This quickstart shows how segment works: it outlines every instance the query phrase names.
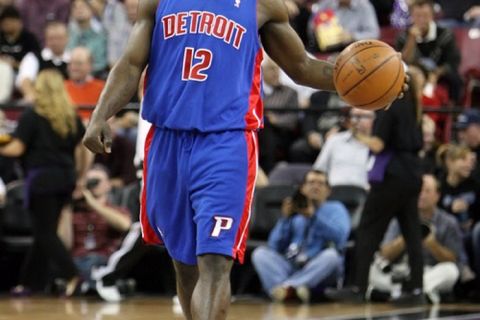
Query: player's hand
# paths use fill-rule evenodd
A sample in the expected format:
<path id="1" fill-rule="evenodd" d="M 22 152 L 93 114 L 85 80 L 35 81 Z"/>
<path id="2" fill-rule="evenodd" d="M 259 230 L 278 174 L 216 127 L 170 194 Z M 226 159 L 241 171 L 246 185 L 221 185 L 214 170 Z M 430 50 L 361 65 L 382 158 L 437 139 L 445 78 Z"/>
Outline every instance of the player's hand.
<path id="1" fill-rule="evenodd" d="M 405 95 L 405 94 L 409 89 L 410 76 L 407 74 L 405 74 L 405 78 L 404 83 L 402 89 L 402 90 L 397 97 L 397 99 L 402 99 Z M 384 110 L 388 110 L 391 106 L 393 102 L 392 102 L 384 108 Z M 400 52 L 399 55 L 401 55 Z"/>
<path id="2" fill-rule="evenodd" d="M 92 120 L 88 126 L 85 135 L 83 139 L 83 144 L 91 151 L 95 153 L 111 153 L 112 139 L 112 132 L 110 127 L 107 122 L 100 122 Z"/>

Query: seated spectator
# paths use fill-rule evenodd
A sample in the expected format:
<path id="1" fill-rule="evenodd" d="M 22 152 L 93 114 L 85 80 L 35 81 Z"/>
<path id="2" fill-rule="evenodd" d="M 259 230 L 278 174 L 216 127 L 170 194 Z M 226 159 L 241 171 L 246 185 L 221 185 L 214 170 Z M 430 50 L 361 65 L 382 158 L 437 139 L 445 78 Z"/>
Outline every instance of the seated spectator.
<path id="1" fill-rule="evenodd" d="M 258 247 L 252 254 L 252 262 L 260 278 L 264 290 L 272 299 L 282 302 L 296 296 L 303 302 L 309 302 L 311 297 L 311 291 L 327 286 L 336 286 L 343 273 L 343 260 L 342 255 L 350 230 L 350 220 L 348 212 L 340 202 L 326 200 L 329 194 L 328 177 L 322 172 L 312 170 L 306 174 L 304 181 L 297 193 L 292 199 L 288 198 L 284 201 L 282 210 L 284 215 L 278 222 L 270 234 L 267 247 Z"/>
<path id="2" fill-rule="evenodd" d="M 137 17 L 137 9 L 139 0 L 126 0 L 122 3 L 124 4 L 120 3 L 121 13 L 126 17 L 120 21 L 122 21 L 122 23 L 115 26 L 113 25 L 105 26 L 107 31 L 108 53 L 108 63 L 111 69 L 118 59 L 119 59 L 125 48 L 130 34 Z"/>
<path id="3" fill-rule="evenodd" d="M 91 280 L 91 271 L 93 267 L 104 265 L 107 261 L 109 256 L 119 247 L 125 232 L 130 228 L 131 222 L 131 218 L 130 214 L 126 208 L 122 208 L 111 205 L 109 201 L 109 196 L 111 189 L 108 173 L 106 167 L 95 165 L 86 173 L 86 181 L 83 191 L 82 189 L 83 197 L 74 203 L 72 212 L 64 211 L 59 228 L 59 233 L 67 247 L 70 249 L 76 265 L 83 280 L 87 282 Z"/>
<path id="4" fill-rule="evenodd" d="M 437 25 L 434 20 L 434 13 L 433 2 L 429 0 L 417 0 L 411 5 L 410 10 L 412 25 L 398 37 L 396 47 L 402 52 L 402 56 L 406 63 L 420 67 L 423 71 L 426 77 L 426 82 L 434 87 L 441 81 L 445 82 L 448 86 L 450 99 L 454 101 L 459 101 L 462 83 L 458 70 L 460 62 L 460 54 L 456 44 L 454 34 L 449 30 Z"/>
<path id="5" fill-rule="evenodd" d="M 312 18 L 311 28 L 321 52 L 322 51 L 340 50 L 355 41 L 367 39 L 377 39 L 380 34 L 380 30 L 374 8 L 368 0 L 323 0 L 316 3 L 312 9 Z"/>
<path id="6" fill-rule="evenodd" d="M 433 175 L 424 175 L 422 188 L 418 202 L 419 213 L 422 223 L 422 233 L 423 239 L 422 244 L 424 260 L 423 290 L 432 303 L 440 303 L 440 293 L 450 293 L 459 278 L 461 265 L 466 263 L 461 259 L 464 254 L 464 249 L 460 229 L 455 219 L 437 206 L 440 196 L 440 185 Z M 370 286 L 376 289 L 389 292 L 393 295 L 399 294 L 401 290 L 394 290 L 395 284 L 399 283 L 409 275 L 408 265 L 402 259 L 405 253 L 405 241 L 400 231 L 398 220 L 393 220 L 389 226 L 380 249 L 380 255 L 372 265 L 370 271 Z"/>
<path id="7" fill-rule="evenodd" d="M 106 35 L 101 25 L 95 24 L 93 20 L 93 11 L 87 0 L 74 0 L 72 4 L 71 21 L 69 27 L 69 39 L 68 48 L 71 49 L 81 46 L 89 49 L 93 57 L 93 71 L 95 75 L 101 76 L 107 67 L 107 44 Z"/>
<path id="8" fill-rule="evenodd" d="M 262 151 L 260 158 L 260 162 L 263 169 L 268 173 L 274 166 L 276 162 L 287 159 L 288 149 L 294 138 L 294 131 L 297 127 L 298 117 L 297 113 L 293 112 L 277 112 L 270 110 L 266 110 L 265 115 L 265 129 L 259 133 L 259 139 Z M 296 91 L 289 87 L 281 84 L 279 76 L 280 69 L 273 60 L 267 59 L 262 66 L 264 78 L 264 106 L 271 109 L 294 108 L 298 108 L 298 97 Z"/>
<path id="9" fill-rule="evenodd" d="M 67 23 L 70 12 L 70 0 L 21 0 L 19 6 L 22 18 L 25 23 L 26 29 L 33 32 L 42 45 L 44 42 L 44 30 L 49 22 L 57 21 L 63 23 Z"/>
<path id="10" fill-rule="evenodd" d="M 95 79 L 92 74 L 92 57 L 89 49 L 83 47 L 79 47 L 72 50 L 70 61 L 68 65 L 68 72 L 69 78 L 65 83 L 66 88 L 72 102 L 78 106 L 92 106 L 96 105 L 105 84 L 104 80 Z M 91 112 L 90 110 L 80 112 L 83 119 L 88 118 Z"/>
<path id="11" fill-rule="evenodd" d="M 366 198 L 368 186 L 369 187 L 367 174 L 369 169 L 370 148 L 362 140 L 363 136 L 370 136 L 375 116 L 374 112 L 355 108 L 351 108 L 350 113 L 350 128 L 346 131 L 334 133 L 327 139 L 318 157 L 313 166 L 314 169 L 325 172 L 329 178 L 329 184 L 332 189 L 330 199 L 334 199 L 343 203 L 352 213 L 360 210 Z"/>
<path id="12" fill-rule="evenodd" d="M 36 54 L 32 53 L 27 54 L 20 64 L 18 76 L 16 80 L 17 85 L 23 95 L 24 100 L 31 102 L 34 100 L 34 91 L 33 84 L 39 71 L 52 68 L 57 70 L 63 75 L 65 79 L 68 77 L 67 70 L 67 65 L 70 60 L 70 52 L 66 51 L 66 47 L 68 40 L 68 33 L 66 24 L 59 22 L 50 22 L 45 29 L 45 46 L 42 50 Z"/>
<path id="13" fill-rule="evenodd" d="M 474 170 L 472 176 L 480 185 L 480 111 L 476 109 L 469 109 L 459 115 L 457 121 L 455 125 L 458 131 L 458 139 L 459 143 L 471 149 L 475 154 L 477 159 Z"/>
<path id="14" fill-rule="evenodd" d="M 436 129 L 435 122 L 427 115 L 423 115 L 422 123 L 423 141 L 423 146 L 419 153 L 421 160 L 424 173 L 435 174 L 439 171 L 437 164 L 436 158 L 436 154 L 438 149 L 438 145 L 435 138 L 435 133 Z"/>
<path id="15" fill-rule="evenodd" d="M 469 233 L 472 226 L 472 221 L 477 220 L 480 213 L 480 208 L 479 187 L 475 180 L 471 177 L 474 162 L 472 160 L 472 152 L 466 147 L 455 145 L 447 145 L 439 148 L 439 157 L 443 159 L 446 171 L 440 178 L 441 184 L 441 197 L 439 202 L 439 206 L 446 211 L 452 214 L 456 218 L 464 233 Z"/>
<path id="16" fill-rule="evenodd" d="M 40 51 L 40 47 L 37 40 L 34 35 L 25 29 L 18 10 L 12 6 L 7 6 L 0 15 L 0 60 L 1 60 L 9 64 L 16 74 L 21 61 L 29 52 L 36 53 Z"/>

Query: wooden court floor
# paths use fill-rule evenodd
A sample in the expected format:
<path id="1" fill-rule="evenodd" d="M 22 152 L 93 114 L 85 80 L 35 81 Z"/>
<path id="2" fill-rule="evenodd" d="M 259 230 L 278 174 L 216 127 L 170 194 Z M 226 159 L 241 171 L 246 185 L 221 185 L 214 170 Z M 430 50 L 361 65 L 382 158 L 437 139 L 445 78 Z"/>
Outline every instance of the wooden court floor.
<path id="1" fill-rule="evenodd" d="M 233 302 L 229 314 L 229 320 L 285 320 L 289 319 L 302 320 L 315 320 L 320 319 L 333 320 L 374 319 L 378 320 L 387 319 L 403 320 L 408 319 L 480 319 L 480 305 L 442 305 L 438 307 L 430 306 L 400 309 L 388 304 L 357 305 L 341 304 L 287 305 L 274 304 L 263 300 L 249 299 L 242 299 Z M 30 298 L 14 299 L 7 297 L 0 297 L 0 320 L 61 320 L 65 319 L 80 320 L 108 320 L 112 319 L 133 320 L 154 320 L 183 319 L 179 311 L 174 308 L 171 298 L 159 297 L 137 297 L 129 299 L 118 304 L 107 303 L 95 298 L 75 298 L 71 299 L 53 298 Z"/>

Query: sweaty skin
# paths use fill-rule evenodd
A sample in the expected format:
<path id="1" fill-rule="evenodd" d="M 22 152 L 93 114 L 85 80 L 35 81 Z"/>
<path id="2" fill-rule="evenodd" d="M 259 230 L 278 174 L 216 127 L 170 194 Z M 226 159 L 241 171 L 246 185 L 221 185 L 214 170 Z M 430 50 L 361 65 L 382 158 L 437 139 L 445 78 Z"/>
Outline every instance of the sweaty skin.
<path id="1" fill-rule="evenodd" d="M 96 153 L 110 152 L 112 141 L 111 130 L 106 121 L 123 108 L 135 93 L 142 73 L 148 62 L 152 33 L 155 22 L 155 13 L 159 0 L 140 0 L 138 10 L 138 18 L 129 40 L 126 50 L 111 71 L 97 106 L 93 113 L 83 141 L 86 147 Z M 297 83 L 322 90 L 334 91 L 333 76 L 333 64 L 308 57 L 301 41 L 288 22 L 287 9 L 282 0 L 258 0 L 257 7 L 257 15 L 259 31 L 264 48 L 268 55 Z M 221 320 L 226 318 L 231 296 L 229 275 L 233 262 L 231 257 L 211 254 L 207 254 L 198 257 L 198 266 L 190 266 L 174 261 L 177 278 L 177 290 L 184 313 L 187 319 L 202 320 Z"/>

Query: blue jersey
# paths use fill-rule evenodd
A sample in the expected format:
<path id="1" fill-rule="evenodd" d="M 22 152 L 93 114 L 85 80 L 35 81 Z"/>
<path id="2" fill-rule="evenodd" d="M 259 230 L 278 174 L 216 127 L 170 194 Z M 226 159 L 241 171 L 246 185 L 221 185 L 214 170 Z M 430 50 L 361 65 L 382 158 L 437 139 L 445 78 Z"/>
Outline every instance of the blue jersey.
<path id="1" fill-rule="evenodd" d="M 148 121 L 161 128 L 207 132 L 230 130 L 254 130 L 262 127 L 263 109 L 261 95 L 261 71 L 262 51 L 259 40 L 256 16 L 256 0 L 226 0 L 218 1 L 178 0 L 160 0 L 156 15 L 149 58 L 142 115 Z"/>

